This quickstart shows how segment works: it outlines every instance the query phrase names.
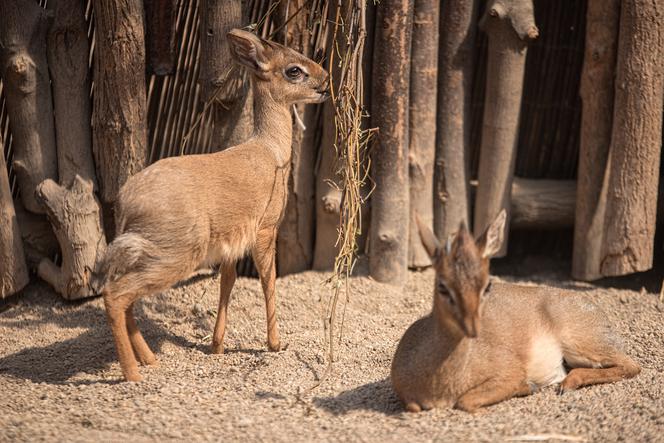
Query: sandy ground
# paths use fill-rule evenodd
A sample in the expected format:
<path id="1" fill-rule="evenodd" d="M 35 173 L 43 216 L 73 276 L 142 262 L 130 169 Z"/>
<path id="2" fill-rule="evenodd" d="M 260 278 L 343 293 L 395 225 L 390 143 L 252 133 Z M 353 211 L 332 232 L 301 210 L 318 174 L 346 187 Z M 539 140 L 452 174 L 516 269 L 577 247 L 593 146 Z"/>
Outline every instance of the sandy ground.
<path id="1" fill-rule="evenodd" d="M 611 320 L 626 338 L 629 353 L 642 365 L 643 371 L 636 379 L 587 388 L 560 396 L 552 386 L 527 398 L 512 399 L 472 415 L 454 410 L 439 410 L 418 414 L 404 413 L 388 382 L 389 366 L 397 341 L 408 325 L 430 309 L 433 272 L 411 273 L 407 286 L 400 290 L 373 282 L 367 277 L 354 277 L 339 358 L 332 372 L 317 389 L 309 390 L 325 373 L 325 349 L 322 330 L 322 302 L 330 293 L 321 283 L 325 274 L 309 272 L 277 280 L 279 317 L 285 352 L 266 353 L 264 307 L 258 280 L 239 279 L 234 289 L 224 355 L 212 355 L 208 352 L 219 283 L 217 278 L 204 279 L 143 300 L 137 308 L 138 324 L 161 363 L 158 368 L 141 368 L 146 381 L 138 384 L 123 383 L 100 298 L 81 303 L 63 303 L 46 285 L 34 283 L 21 296 L 0 304 L 0 441 L 167 441 L 171 440 L 260 441 L 501 441 L 545 434 L 558 434 L 594 441 L 664 441 L 664 307 L 653 293 L 580 285 L 547 275 L 534 279 L 551 285 L 582 291 L 603 306 Z"/>

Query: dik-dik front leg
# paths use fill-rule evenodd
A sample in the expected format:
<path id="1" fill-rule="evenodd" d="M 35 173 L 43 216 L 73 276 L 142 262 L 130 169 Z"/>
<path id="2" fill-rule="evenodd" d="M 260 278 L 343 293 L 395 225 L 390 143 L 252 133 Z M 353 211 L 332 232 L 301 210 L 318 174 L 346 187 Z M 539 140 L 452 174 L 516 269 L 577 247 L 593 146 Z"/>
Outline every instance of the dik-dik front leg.
<path id="1" fill-rule="evenodd" d="M 259 274 L 264 294 L 266 304 L 268 347 L 270 351 L 276 351 L 280 350 L 280 342 L 277 322 L 275 300 L 275 290 L 276 270 L 275 261 L 277 232 L 276 228 L 270 228 L 258 232 L 257 239 L 252 255 Z"/>
<path id="2" fill-rule="evenodd" d="M 524 378 L 519 377 L 514 379 L 490 379 L 471 389 L 462 395 L 458 400 L 456 404 L 457 408 L 467 412 L 474 412 L 482 407 L 491 405 L 513 397 L 520 396 L 530 395 L 533 391 Z"/>

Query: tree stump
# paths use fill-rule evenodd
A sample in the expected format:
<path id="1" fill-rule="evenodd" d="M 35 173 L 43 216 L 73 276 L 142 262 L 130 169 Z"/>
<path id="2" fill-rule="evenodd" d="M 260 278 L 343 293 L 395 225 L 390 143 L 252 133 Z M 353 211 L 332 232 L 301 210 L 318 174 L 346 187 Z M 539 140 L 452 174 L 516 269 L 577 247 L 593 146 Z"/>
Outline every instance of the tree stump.
<path id="1" fill-rule="evenodd" d="M 48 61 L 51 74 L 55 115 L 59 181 L 63 186 L 71 186 L 76 175 L 97 185 L 92 154 L 90 83 L 88 64 L 89 56 L 89 47 L 85 14 L 85 0 L 59 0 L 48 3 L 48 8 L 54 18 L 48 37 Z"/>
<path id="2" fill-rule="evenodd" d="M 113 206 L 120 188 L 128 178 L 145 167 L 147 156 L 147 108 L 146 97 L 144 24 L 143 4 L 142 0 L 123 0 L 119 1 L 93 0 L 96 25 L 96 45 L 94 55 L 94 67 L 95 89 L 93 108 L 93 149 L 105 220 L 106 232 L 110 240 L 114 235 Z"/>
<path id="3" fill-rule="evenodd" d="M 213 101 L 211 108 L 213 119 L 212 151 L 218 151 L 238 144 L 248 139 L 253 131 L 253 101 L 250 86 L 245 74 L 233 63 L 226 35 L 229 30 L 242 26 L 242 0 L 201 0 L 201 17 L 200 36 L 201 42 L 199 84 L 201 88 L 201 98 L 204 102 Z M 227 76 L 230 67 L 234 70 Z"/>
<path id="4" fill-rule="evenodd" d="M 14 161 L 13 165 L 16 172 L 21 199 L 26 209 L 32 212 L 41 213 L 42 209 L 35 200 L 34 193 L 38 184 L 48 178 L 57 179 L 57 164 L 51 91 L 46 53 L 46 34 L 49 24 L 48 13 L 34 1 L 2 0 L 0 4 L 0 74 L 4 82 L 7 106 L 13 137 Z"/>
<path id="5" fill-rule="evenodd" d="M 408 154 L 410 61 L 413 0 L 384 0 L 377 9 L 374 55 L 372 110 L 372 125 L 379 128 L 378 140 L 373 151 L 372 169 L 375 186 L 372 196 L 372 208 L 369 253 L 370 274 L 376 281 L 403 284 L 407 279 L 409 218 Z"/>
<path id="6" fill-rule="evenodd" d="M 147 67 L 149 73 L 161 76 L 175 73 L 176 61 L 176 20 L 178 4 L 175 0 L 144 0 L 146 24 L 146 43 Z"/>
<path id="7" fill-rule="evenodd" d="M 462 221 L 468 225 L 470 221 L 469 214 L 470 193 L 469 189 L 470 115 L 470 104 L 473 74 L 473 54 L 478 4 L 478 0 L 446 1 L 442 4 L 440 31 L 441 30 L 438 90 L 437 129 L 433 203 L 434 213 L 434 231 L 438 238 L 446 238 L 458 229 Z"/>
<path id="8" fill-rule="evenodd" d="M 408 158 L 409 162 L 410 210 L 409 249 L 408 267 L 418 268 L 429 266 L 431 261 L 421 241 L 415 220 L 415 213 L 429 227 L 433 227 L 433 169 L 436 145 L 436 96 L 438 65 L 439 0 L 415 0 L 413 21 L 410 83 L 409 148 Z"/>
<path id="9" fill-rule="evenodd" d="M 505 230 L 505 240 L 501 249 L 495 256 L 500 257 L 506 255 L 509 229 L 510 197 L 518 137 L 518 128 L 524 77 L 527 43 L 538 36 L 538 30 L 535 24 L 532 0 L 494 0 L 488 5 L 479 25 L 487 33 L 489 42 L 488 53 L 487 79 L 478 180 L 479 184 L 475 205 L 474 234 L 479 237 L 502 209 L 508 212 L 508 220 Z"/>
<path id="10" fill-rule="evenodd" d="M 92 184 L 77 175 L 69 188 L 64 188 L 51 180 L 47 180 L 40 184 L 36 192 L 36 198 L 45 209 L 61 248 L 62 265 L 59 269 L 50 259 L 44 258 L 39 264 L 38 275 L 65 298 L 71 300 L 96 295 L 98 288 L 92 286 L 92 274 L 97 265 L 98 261 L 102 259 L 106 249 L 106 245 L 98 202 L 94 196 Z"/>
<path id="11" fill-rule="evenodd" d="M 19 291 L 29 283 L 29 276 L 24 253 L 23 244 L 15 211 L 8 176 L 7 167 L 2 150 L 3 143 L 0 135 L 0 300 Z"/>
<path id="12" fill-rule="evenodd" d="M 606 207 L 606 181 L 613 114 L 614 80 L 620 11 L 620 0 L 589 0 L 586 18 L 586 36 L 584 61 L 580 87 L 580 93 L 582 101 L 582 114 L 579 151 L 578 182 L 573 253 L 572 277 L 582 280 L 592 280 L 600 278 L 600 255 L 603 242 L 603 231 Z"/>
<path id="13" fill-rule="evenodd" d="M 648 270 L 652 267 L 662 135 L 662 111 L 664 104 L 664 2 L 649 0 L 622 0 L 621 12 L 615 95 L 607 190 L 607 199 L 600 267 L 602 276 L 615 276 Z"/>

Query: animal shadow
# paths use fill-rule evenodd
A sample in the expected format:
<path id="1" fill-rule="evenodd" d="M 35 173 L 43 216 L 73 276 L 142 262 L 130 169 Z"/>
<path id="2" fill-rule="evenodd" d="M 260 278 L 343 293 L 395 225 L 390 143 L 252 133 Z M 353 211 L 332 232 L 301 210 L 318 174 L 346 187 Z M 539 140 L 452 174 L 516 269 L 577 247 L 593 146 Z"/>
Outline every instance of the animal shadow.
<path id="1" fill-rule="evenodd" d="M 117 360 L 116 352 L 104 309 L 92 299 L 74 302 L 64 302 L 46 286 L 37 284 L 23 294 L 22 300 L 0 314 L 0 322 L 5 328 L 19 332 L 21 329 L 45 326 L 53 324 L 60 328 L 82 330 L 78 336 L 42 346 L 30 346 L 10 355 L 3 355 L 0 351 L 0 376 L 8 376 L 31 381 L 35 383 L 67 384 L 115 383 L 121 380 L 119 371 L 117 380 L 96 380 L 70 381 L 72 377 L 80 373 L 96 374 Z M 144 315 L 140 303 L 135 310 L 137 321 L 149 346 L 158 354 L 163 343 L 168 341 L 183 347 L 190 347 L 194 345 L 185 339 L 173 335 Z M 36 334 L 33 340 L 37 341 L 41 338 Z"/>
<path id="2" fill-rule="evenodd" d="M 314 397 L 313 402 L 316 406 L 326 410 L 335 415 L 342 415 L 355 410 L 361 410 L 374 411 L 389 415 L 395 415 L 399 413 L 403 410 L 395 393 L 392 388 L 388 378 L 382 380 L 365 384 L 343 392 L 335 396 L 323 397 Z"/>

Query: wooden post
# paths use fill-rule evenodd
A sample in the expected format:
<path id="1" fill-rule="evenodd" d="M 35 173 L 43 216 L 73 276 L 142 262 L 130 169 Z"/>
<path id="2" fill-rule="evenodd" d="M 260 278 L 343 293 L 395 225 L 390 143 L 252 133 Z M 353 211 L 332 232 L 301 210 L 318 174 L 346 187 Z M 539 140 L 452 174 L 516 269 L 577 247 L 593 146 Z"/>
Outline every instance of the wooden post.
<path id="1" fill-rule="evenodd" d="M 409 197 L 408 176 L 409 86 L 411 37 L 413 0 L 384 0 L 377 9 L 373 75 L 372 125 L 379 128 L 378 141 L 374 149 L 372 169 L 376 187 L 372 196 L 372 206 L 369 260 L 370 274 L 376 281 L 403 284 L 407 277 L 408 249 Z"/>
<path id="2" fill-rule="evenodd" d="M 438 238 L 446 238 L 457 230 L 462 221 L 469 225 L 469 193 L 470 107 L 473 73 L 473 57 L 478 0 L 443 1 L 441 16 L 441 33 L 438 84 L 438 96 L 436 154 L 434 178 L 434 231 Z"/>
<path id="3" fill-rule="evenodd" d="M 300 104 L 296 106 L 299 117 L 303 120 L 306 130 L 301 127 L 294 118 L 293 125 L 293 132 L 291 166 L 291 176 L 289 182 L 289 194 L 284 216 L 279 229 L 277 244 L 277 264 L 279 276 L 311 269 L 313 259 L 314 223 L 314 204 L 315 182 L 314 171 L 316 155 L 315 136 L 318 120 L 317 106 Z M 310 33 L 307 24 L 309 13 L 304 0 L 292 0 L 283 4 L 288 4 L 293 11 L 303 8 L 284 30 L 286 45 L 309 57 L 311 56 Z M 283 21 L 276 24 L 281 27 Z"/>
<path id="4" fill-rule="evenodd" d="M 38 268 L 38 275 L 47 282 L 66 299 L 76 299 L 96 295 L 99 288 L 94 288 L 91 281 L 93 271 L 107 249 L 98 202 L 94 196 L 92 183 L 76 175 L 74 181 L 68 189 L 60 186 L 52 180 L 47 180 L 39 185 L 36 194 L 38 201 L 44 206 L 61 248 L 62 258 L 62 268 L 57 267 L 49 258 L 42 259 Z"/>
<path id="5" fill-rule="evenodd" d="M 611 140 L 605 221 L 603 235 L 604 241 L 601 253 L 601 275 L 614 276 L 643 271 L 652 268 L 662 133 L 662 112 L 664 101 L 664 5 L 661 1 L 639 0 L 622 0 L 621 12 L 612 136 Z"/>
<path id="6" fill-rule="evenodd" d="M 217 151 L 243 142 L 251 136 L 253 129 L 253 101 L 248 79 L 241 69 L 233 64 L 226 35 L 231 29 L 242 26 L 242 0 L 201 0 L 201 20 L 200 33 L 201 43 L 199 83 L 201 87 L 201 99 L 205 102 L 213 100 L 211 111 L 213 115 L 213 133 L 211 141 L 211 151 Z M 233 70 L 228 76 L 228 71 L 232 66 Z M 221 92 L 216 90 L 223 84 Z"/>
<path id="7" fill-rule="evenodd" d="M 510 194 L 515 161 L 518 136 L 518 129 L 527 47 L 527 43 L 538 36 L 538 30 L 535 24 L 532 0 L 494 0 L 488 5 L 479 25 L 487 33 L 489 38 L 487 80 L 478 181 L 478 191 L 475 204 L 474 232 L 476 236 L 484 232 L 489 224 L 503 208 L 510 214 Z M 503 246 L 496 256 L 500 257 L 506 255 L 509 224 L 508 219 Z"/>
<path id="8" fill-rule="evenodd" d="M 172 0 L 144 0 L 145 9 L 147 61 L 148 73 L 161 76 L 175 73 L 176 59 L 176 32 L 175 32 L 178 1 Z"/>
<path id="9" fill-rule="evenodd" d="M 8 172 L 4 157 L 2 138 L 0 133 L 0 300 L 19 291 L 29 283 L 29 276 L 24 253 L 23 246 L 12 198 L 8 177 Z"/>
<path id="10" fill-rule="evenodd" d="M 36 213 L 43 213 L 42 209 L 35 200 L 34 193 L 38 184 L 46 178 L 57 179 L 57 165 L 52 100 L 46 53 L 46 33 L 49 25 L 46 11 L 33 1 L 3 0 L 0 5 L 0 76 L 4 81 L 7 106 L 12 130 L 14 154 L 14 169 L 17 175 L 21 199 L 26 209 Z"/>
<path id="11" fill-rule="evenodd" d="M 123 0 L 117 1 L 93 0 L 96 23 L 96 46 L 94 56 L 94 67 L 95 89 L 93 108 L 93 147 L 104 212 L 106 232 L 110 240 L 114 235 L 113 213 L 112 206 L 121 187 L 129 177 L 145 167 L 147 155 L 147 133 L 144 28 L 143 5 L 141 0 Z"/>
<path id="12" fill-rule="evenodd" d="M 572 180 L 526 179 L 514 177 L 512 185 L 510 205 L 511 211 L 511 226 L 516 229 L 528 229 L 551 230 L 570 228 L 574 225 L 576 190 L 576 182 Z"/>
<path id="13" fill-rule="evenodd" d="M 578 183 L 573 253 L 572 277 L 582 280 L 592 280 L 600 278 L 600 255 L 603 242 L 603 233 L 606 205 L 606 181 L 613 114 L 614 81 L 620 11 L 620 0 L 589 0 L 586 18 L 586 36 L 584 61 L 580 87 L 582 110 L 578 173 Z"/>
<path id="14" fill-rule="evenodd" d="M 51 76 L 55 114 L 59 182 L 64 186 L 71 186 L 76 175 L 92 183 L 96 183 L 92 150 L 90 84 L 88 64 L 89 50 L 85 12 L 85 0 L 59 0 L 48 3 L 48 8 L 54 18 L 48 37 L 48 60 Z"/>
<path id="15" fill-rule="evenodd" d="M 408 158 L 409 162 L 410 208 L 409 250 L 408 266 L 418 268 L 431 265 L 431 261 L 420 239 L 415 220 L 415 213 L 428 226 L 433 226 L 433 168 L 436 145 L 436 95 L 438 66 L 439 0 L 415 0 L 413 21 L 410 83 L 409 148 Z"/>

